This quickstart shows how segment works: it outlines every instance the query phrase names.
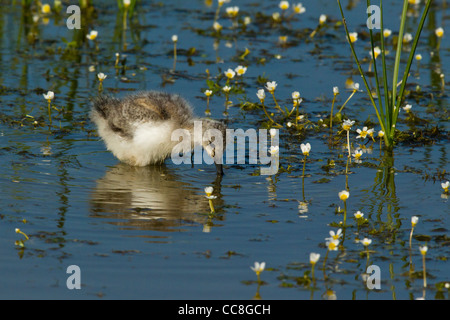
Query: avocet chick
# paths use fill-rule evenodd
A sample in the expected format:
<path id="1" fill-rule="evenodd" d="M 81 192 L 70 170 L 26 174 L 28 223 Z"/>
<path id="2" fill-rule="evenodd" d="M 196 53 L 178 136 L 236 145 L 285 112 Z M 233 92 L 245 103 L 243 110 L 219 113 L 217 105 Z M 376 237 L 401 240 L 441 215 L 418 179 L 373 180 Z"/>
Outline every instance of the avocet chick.
<path id="1" fill-rule="evenodd" d="M 223 175 L 222 164 L 222 156 L 225 145 L 225 125 L 221 122 L 209 119 L 195 117 L 189 103 L 179 95 L 153 91 L 142 92 L 120 99 L 108 96 L 100 96 L 94 99 L 91 114 L 91 119 L 97 125 L 99 134 L 104 141 L 107 148 L 121 161 L 133 166 L 143 166 L 161 163 L 172 154 L 179 141 L 172 141 L 172 132 L 177 129 L 184 129 L 190 132 L 190 137 L 194 137 L 194 121 L 201 121 L 202 138 L 200 143 L 191 138 L 191 151 L 197 143 L 201 145 L 214 160 L 219 175 Z M 215 141 L 211 135 L 209 129 L 217 129 L 222 133 L 223 141 Z"/>

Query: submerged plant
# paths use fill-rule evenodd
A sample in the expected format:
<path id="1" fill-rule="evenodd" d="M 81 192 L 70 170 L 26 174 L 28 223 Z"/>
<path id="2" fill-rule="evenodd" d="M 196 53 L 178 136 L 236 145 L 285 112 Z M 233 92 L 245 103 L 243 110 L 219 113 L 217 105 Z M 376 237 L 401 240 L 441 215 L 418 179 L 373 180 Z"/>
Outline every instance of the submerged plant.
<path id="1" fill-rule="evenodd" d="M 380 32 L 379 40 L 381 44 L 382 84 L 379 79 L 376 60 L 373 61 L 376 92 L 378 103 L 374 100 L 372 92 L 354 48 L 354 40 L 349 32 L 340 0 L 337 0 L 340 10 L 344 27 L 352 53 L 365 86 L 370 100 L 375 110 L 380 125 L 384 133 L 385 146 L 391 151 L 395 143 L 395 133 L 398 114 L 400 110 L 400 106 L 404 97 L 407 80 L 416 49 L 423 26 L 431 4 L 431 0 L 427 0 L 414 37 L 410 36 L 412 44 L 401 82 L 398 81 L 400 74 L 400 66 L 402 47 L 405 37 L 404 31 L 407 18 L 408 4 L 408 0 L 404 0 L 398 37 L 398 39 L 403 39 L 403 41 L 398 41 L 397 46 L 392 81 L 391 85 L 393 89 L 389 89 L 387 70 L 385 57 L 386 57 L 385 43 L 386 31 L 383 26 L 383 1 L 380 0 L 379 10 Z M 372 56 L 375 57 L 375 37 L 371 28 L 369 28 Z M 367 0 L 367 7 L 371 6 L 371 1 Z M 397 91 L 398 85 L 401 88 Z"/>

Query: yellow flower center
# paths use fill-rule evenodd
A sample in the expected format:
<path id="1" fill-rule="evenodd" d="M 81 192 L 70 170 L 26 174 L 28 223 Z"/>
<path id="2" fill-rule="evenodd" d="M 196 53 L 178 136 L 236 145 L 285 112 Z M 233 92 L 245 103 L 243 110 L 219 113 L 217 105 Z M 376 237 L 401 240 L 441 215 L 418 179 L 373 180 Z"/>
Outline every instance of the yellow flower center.
<path id="1" fill-rule="evenodd" d="M 49 4 L 45 4 L 41 6 L 43 7 L 41 8 L 43 13 L 46 14 L 50 13 L 51 12 L 51 8 Z"/>

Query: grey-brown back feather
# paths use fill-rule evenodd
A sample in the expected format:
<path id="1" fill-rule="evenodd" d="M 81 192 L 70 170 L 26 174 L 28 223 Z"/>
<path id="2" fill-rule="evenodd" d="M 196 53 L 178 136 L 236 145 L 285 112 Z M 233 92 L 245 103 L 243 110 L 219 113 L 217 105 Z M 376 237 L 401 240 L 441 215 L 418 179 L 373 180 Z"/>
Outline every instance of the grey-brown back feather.
<path id="1" fill-rule="evenodd" d="M 178 95 L 154 91 L 147 91 L 134 94 L 121 99 L 103 95 L 96 97 L 93 101 L 93 112 L 107 121 L 110 128 L 115 132 L 126 138 L 132 138 L 134 129 L 133 124 L 138 122 L 159 121 L 169 120 L 173 121 L 175 125 L 181 128 L 189 126 L 193 119 L 193 115 L 192 108 L 187 101 Z"/>

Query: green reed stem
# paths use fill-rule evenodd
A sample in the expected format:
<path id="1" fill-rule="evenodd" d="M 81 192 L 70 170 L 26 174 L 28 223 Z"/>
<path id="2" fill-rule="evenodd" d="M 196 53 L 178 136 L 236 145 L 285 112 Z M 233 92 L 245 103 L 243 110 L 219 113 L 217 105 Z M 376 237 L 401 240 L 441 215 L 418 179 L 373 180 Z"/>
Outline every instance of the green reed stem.
<path id="1" fill-rule="evenodd" d="M 391 121 L 388 110 L 389 110 L 389 102 L 390 104 L 389 95 L 389 90 L 388 79 L 387 75 L 385 47 L 384 34 L 383 10 L 382 0 L 380 0 L 380 28 L 381 26 L 380 34 L 381 50 L 382 60 L 383 82 L 384 95 L 385 105 L 384 107 L 388 116 L 383 116 L 382 118 L 384 119 L 385 123 L 385 128 L 390 127 Z M 381 148 L 381 138 L 380 140 L 380 150 Z M 381 97 L 377 98 L 381 99 Z"/>
<path id="2" fill-rule="evenodd" d="M 359 71 L 361 75 L 367 91 L 369 96 L 369 98 L 375 110 L 378 119 L 383 131 L 386 132 L 385 129 L 384 124 L 380 116 L 380 114 L 376 104 L 371 93 L 371 91 L 364 73 L 362 69 L 361 65 L 355 51 L 353 44 L 350 39 L 350 36 L 345 18 L 340 0 L 337 0 L 340 10 L 343 22 L 344 27 L 347 37 L 347 39 L 350 45 L 351 51 L 357 65 Z M 386 145 L 390 145 L 390 143 L 385 136 Z"/>
<path id="3" fill-rule="evenodd" d="M 359 71 L 367 90 L 371 102 L 374 108 L 381 127 L 385 134 L 384 138 L 385 142 L 385 146 L 389 149 L 393 147 L 394 141 L 395 127 L 400 109 L 400 107 L 404 94 L 407 80 L 416 49 L 423 26 L 431 4 L 431 0 L 427 0 L 412 46 L 406 65 L 401 82 L 398 82 L 401 59 L 402 44 L 407 16 L 408 0 L 404 0 L 403 4 L 400 27 L 396 52 L 392 85 L 392 92 L 389 92 L 386 68 L 383 18 L 383 9 L 382 0 L 380 0 L 380 20 L 381 28 L 380 36 L 383 74 L 384 100 L 384 108 L 381 99 L 381 88 L 377 70 L 376 61 L 374 58 L 374 68 L 376 84 L 376 90 L 379 101 L 379 105 L 377 105 L 374 100 L 366 78 L 356 54 L 353 44 L 350 40 L 350 36 L 340 0 L 337 0 L 340 10 L 344 27 L 351 50 Z M 372 57 L 374 57 L 374 38 L 372 30 L 370 30 Z M 401 86 L 397 93 L 397 85 Z M 371 2 L 367 0 L 368 7 Z"/>
<path id="4" fill-rule="evenodd" d="M 378 77 L 377 66 L 375 56 L 374 47 L 374 39 L 373 32 L 371 28 L 369 28 L 370 37 L 371 41 L 371 47 L 372 57 L 374 69 L 374 73 L 376 86 L 376 90 L 377 98 L 379 103 L 379 107 L 381 119 L 385 119 L 382 102 L 381 99 L 381 94 L 379 81 Z M 367 0 L 367 7 L 371 6 L 370 0 Z M 372 95 L 372 93 L 370 90 L 369 94 Z"/>
<path id="5" fill-rule="evenodd" d="M 401 86 L 398 95 L 396 105 L 393 98 L 393 105 L 395 105 L 393 117 L 392 122 L 393 126 L 396 123 L 400 109 L 401 104 L 410 70 L 414 56 L 415 52 L 425 20 L 429 10 L 432 0 L 428 0 L 426 4 L 419 23 L 409 56 L 407 62 L 403 76 Z M 390 133 L 390 138 L 392 141 L 394 134 L 393 129 Z M 404 13 L 404 14 L 406 18 L 406 13 Z M 393 83 L 393 86 L 395 86 L 395 83 Z M 407 0 L 404 1 L 407 2 Z M 403 20 L 403 14 L 402 17 Z"/>
<path id="6" fill-rule="evenodd" d="M 391 107 L 396 106 L 397 91 L 397 87 L 396 85 L 398 81 L 398 77 L 400 62 L 403 39 L 404 29 L 406 21 L 406 16 L 408 4 L 408 0 L 404 0 L 403 5 L 401 20 L 398 38 L 397 45 L 397 49 L 395 59 L 393 78 L 392 85 L 393 86 L 392 93 L 392 100 Z M 388 135 L 393 134 L 395 124 L 394 121 L 391 124 L 391 128 L 389 128 Z M 392 112 L 392 119 L 394 120 L 395 108 L 391 110 Z"/>

